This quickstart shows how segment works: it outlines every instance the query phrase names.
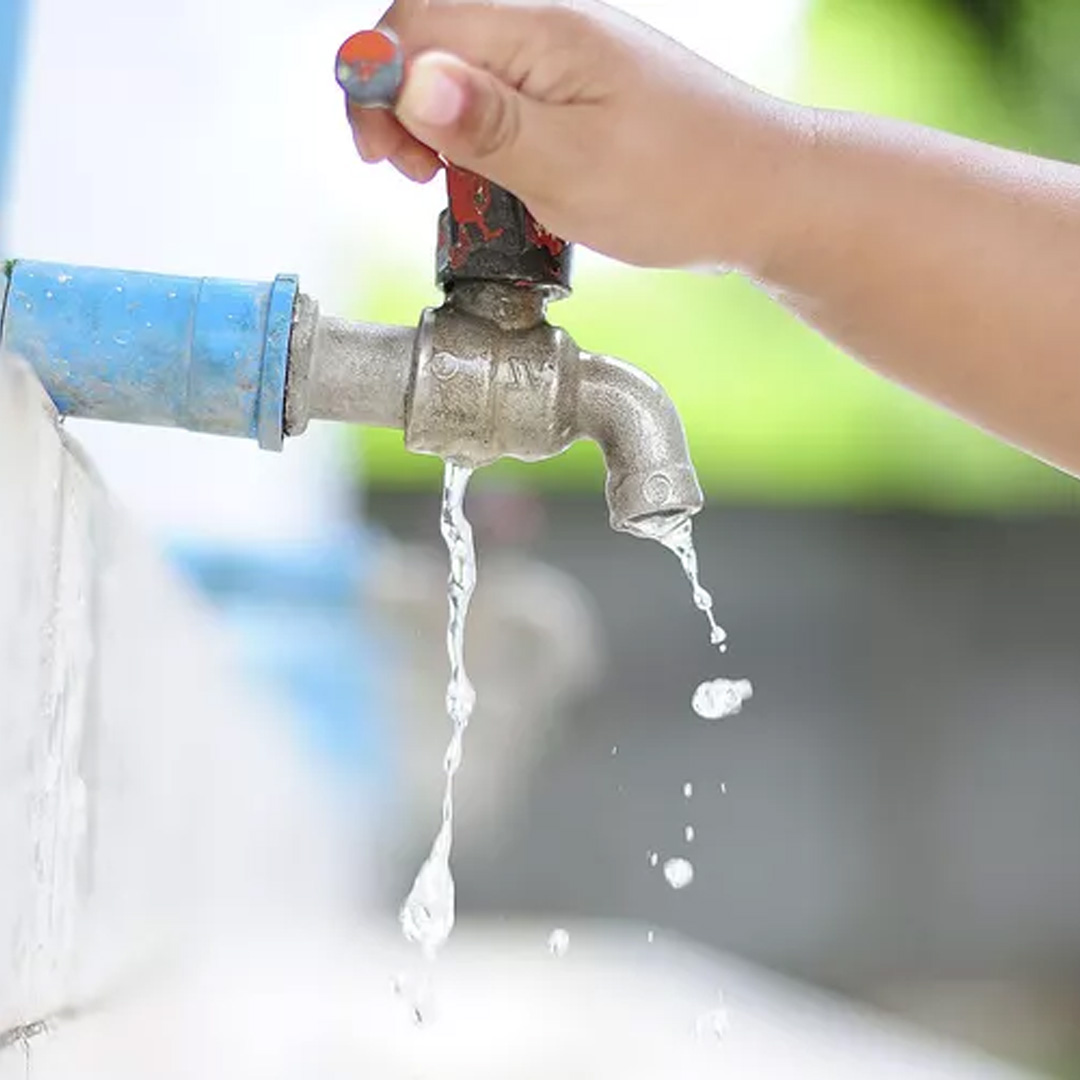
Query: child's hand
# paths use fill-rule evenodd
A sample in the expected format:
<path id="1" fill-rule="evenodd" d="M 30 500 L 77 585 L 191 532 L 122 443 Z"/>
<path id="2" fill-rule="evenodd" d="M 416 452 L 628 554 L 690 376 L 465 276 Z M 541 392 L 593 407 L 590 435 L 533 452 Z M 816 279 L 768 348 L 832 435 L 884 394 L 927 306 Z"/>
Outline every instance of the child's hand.
<path id="1" fill-rule="evenodd" d="M 401 37 L 411 66 L 396 114 L 349 109 L 358 149 L 368 162 L 389 158 L 408 177 L 424 183 L 438 173 L 441 157 L 490 178 L 518 195 L 549 230 L 630 263 L 659 266 L 723 264 L 754 272 L 768 263 L 786 218 L 784 194 L 800 144 L 798 110 L 749 88 L 655 31 L 599 3 L 522 2 L 510 0 L 397 0 L 383 21 Z"/>

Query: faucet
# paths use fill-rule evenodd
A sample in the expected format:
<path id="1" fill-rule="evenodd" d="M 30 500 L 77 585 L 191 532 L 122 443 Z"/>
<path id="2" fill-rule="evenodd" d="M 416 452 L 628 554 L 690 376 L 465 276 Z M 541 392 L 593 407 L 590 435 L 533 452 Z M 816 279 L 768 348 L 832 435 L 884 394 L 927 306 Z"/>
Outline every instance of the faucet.
<path id="1" fill-rule="evenodd" d="M 677 411 L 664 390 L 646 374 L 618 359 L 586 352 L 546 318 L 549 304 L 570 295 L 572 246 L 543 228 L 516 197 L 484 178 L 447 164 L 448 206 L 440 218 L 436 275 L 446 301 L 423 312 L 417 328 L 377 325 L 325 316 L 289 274 L 265 284 L 186 278 L 26 261 L 9 262 L 0 281 L 0 350 L 20 355 L 34 367 L 61 414 L 169 426 L 256 439 L 264 449 L 281 450 L 285 437 L 301 436 L 312 419 L 402 429 L 407 448 L 476 469 L 506 456 L 532 462 L 557 456 L 583 437 L 600 444 L 607 466 L 606 494 L 614 529 L 653 537 L 701 510 L 703 498 Z M 403 69 L 400 47 L 390 34 L 370 30 L 347 41 L 338 56 L 338 78 L 355 102 L 386 107 L 400 88 Z"/>

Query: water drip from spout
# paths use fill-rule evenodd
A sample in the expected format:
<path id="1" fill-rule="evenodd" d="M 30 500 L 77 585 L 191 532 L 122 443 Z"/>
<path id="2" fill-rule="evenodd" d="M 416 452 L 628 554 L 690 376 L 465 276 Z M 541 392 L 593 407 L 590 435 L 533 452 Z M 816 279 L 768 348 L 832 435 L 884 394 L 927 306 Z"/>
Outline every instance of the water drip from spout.
<path id="1" fill-rule="evenodd" d="M 706 617 L 710 631 L 710 642 L 723 653 L 727 651 L 727 634 L 715 618 L 713 596 L 701 585 L 698 555 L 694 543 L 692 517 L 657 516 L 638 520 L 634 525 L 634 533 L 643 538 L 654 540 L 677 556 L 691 586 L 694 604 Z M 692 698 L 692 708 L 699 717 L 708 720 L 717 720 L 736 715 L 753 695 L 753 685 L 747 680 L 732 681 L 724 679 L 716 679 L 700 684 Z"/>

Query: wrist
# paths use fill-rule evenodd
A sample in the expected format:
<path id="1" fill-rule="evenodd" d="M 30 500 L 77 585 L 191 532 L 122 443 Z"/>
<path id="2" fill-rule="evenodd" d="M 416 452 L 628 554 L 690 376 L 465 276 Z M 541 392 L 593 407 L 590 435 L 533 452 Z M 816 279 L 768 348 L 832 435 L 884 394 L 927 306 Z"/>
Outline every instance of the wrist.
<path id="1" fill-rule="evenodd" d="M 751 104 L 744 135 L 714 153 L 714 169 L 720 172 L 710 189 L 733 202 L 717 214 L 715 204 L 710 219 L 718 222 L 722 234 L 711 238 L 714 262 L 765 283 L 783 284 L 788 266 L 797 259 L 814 231 L 815 196 L 820 117 L 818 110 L 758 94 Z"/>

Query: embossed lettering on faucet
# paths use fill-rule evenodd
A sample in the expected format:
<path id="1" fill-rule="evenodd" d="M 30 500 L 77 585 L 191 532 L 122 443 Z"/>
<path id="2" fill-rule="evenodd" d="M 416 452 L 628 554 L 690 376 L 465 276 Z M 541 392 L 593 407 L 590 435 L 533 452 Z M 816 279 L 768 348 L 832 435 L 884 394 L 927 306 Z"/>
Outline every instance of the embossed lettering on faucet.
<path id="1" fill-rule="evenodd" d="M 553 361 L 536 358 L 520 358 L 510 357 L 501 367 L 503 380 L 513 389 L 536 390 L 555 376 L 555 365 Z"/>
<path id="2" fill-rule="evenodd" d="M 657 473 L 648 478 L 643 489 L 644 496 L 648 503 L 656 507 L 661 507 L 667 504 L 672 495 L 673 487 L 671 479 L 663 473 Z"/>
<path id="3" fill-rule="evenodd" d="M 460 361 L 454 354 L 446 352 L 439 352 L 434 355 L 431 364 L 431 374 L 440 381 L 448 382 L 460 373 Z"/>

